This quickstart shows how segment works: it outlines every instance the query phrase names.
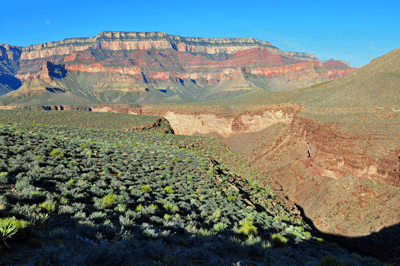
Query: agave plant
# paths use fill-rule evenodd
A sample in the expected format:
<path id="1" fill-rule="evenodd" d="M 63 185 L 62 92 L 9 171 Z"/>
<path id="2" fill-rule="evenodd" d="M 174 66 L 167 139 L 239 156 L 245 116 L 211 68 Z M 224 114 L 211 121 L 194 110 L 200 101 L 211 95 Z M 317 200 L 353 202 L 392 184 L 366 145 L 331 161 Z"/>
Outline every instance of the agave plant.
<path id="1" fill-rule="evenodd" d="M 10 238 L 15 234 L 16 234 L 18 230 L 15 225 L 11 220 L 6 220 L 0 223 L 0 239 L 1 239 L 3 244 L 9 249 L 11 249 L 10 248 L 5 241 L 6 241 L 6 239 Z M 1 243 L 0 244 L 0 250 L 2 250 L 3 249 Z"/>

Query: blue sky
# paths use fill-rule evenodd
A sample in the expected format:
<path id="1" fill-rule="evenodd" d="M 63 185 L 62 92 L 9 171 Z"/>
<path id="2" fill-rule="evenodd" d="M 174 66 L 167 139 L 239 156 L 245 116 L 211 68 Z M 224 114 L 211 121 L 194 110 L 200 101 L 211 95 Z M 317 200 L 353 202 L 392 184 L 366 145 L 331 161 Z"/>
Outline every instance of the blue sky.
<path id="1" fill-rule="evenodd" d="M 0 43 L 24 46 L 76 37 L 92 37 L 103 31 L 162 31 L 166 33 L 188 37 L 227 38 L 253 38 L 267 41 L 284 51 L 290 51 L 311 53 L 321 60 L 333 59 L 347 61 L 354 67 L 366 65 L 373 59 L 400 47 L 400 1 L 361 1 L 357 0 L 347 1 L 300 1 L 269 1 L 235 0 L 225 1 L 193 0 L 189 1 L 177 0 L 116 1 L 108 0 L 86 1 L 69 0 L 65 1 L 10 1 L 1 4 L 0 27 Z"/>

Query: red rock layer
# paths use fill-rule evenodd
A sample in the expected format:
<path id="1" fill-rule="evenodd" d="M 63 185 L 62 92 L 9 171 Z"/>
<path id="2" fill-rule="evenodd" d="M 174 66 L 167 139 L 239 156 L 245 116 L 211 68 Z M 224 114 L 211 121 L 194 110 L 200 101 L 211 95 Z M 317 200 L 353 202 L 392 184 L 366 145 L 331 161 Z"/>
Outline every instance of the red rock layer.
<path id="1" fill-rule="evenodd" d="M 238 52 L 226 60 L 213 60 L 201 55 L 194 55 L 177 51 L 148 51 L 140 50 L 128 56 L 128 59 L 124 58 L 107 59 L 99 62 L 89 50 L 72 54 L 65 57 L 65 68 L 70 71 L 80 71 L 93 73 L 98 72 L 117 72 L 124 75 L 124 74 L 136 76 L 144 72 L 148 78 L 155 79 L 166 80 L 170 78 L 189 79 L 195 80 L 202 78 L 212 83 L 228 79 L 234 79 L 242 75 L 238 73 L 238 69 L 241 67 L 242 72 L 265 76 L 271 79 L 284 75 L 298 80 L 315 78 L 315 76 L 303 77 L 295 74 L 307 69 L 318 68 L 322 75 L 331 79 L 336 79 L 354 71 L 356 69 L 332 69 L 332 65 L 324 72 L 320 62 L 319 61 L 309 62 L 299 60 L 284 58 L 261 48 L 255 48 Z M 21 78 L 31 77 L 26 74 L 18 76 Z M 128 65 L 112 67 L 107 65 Z"/>

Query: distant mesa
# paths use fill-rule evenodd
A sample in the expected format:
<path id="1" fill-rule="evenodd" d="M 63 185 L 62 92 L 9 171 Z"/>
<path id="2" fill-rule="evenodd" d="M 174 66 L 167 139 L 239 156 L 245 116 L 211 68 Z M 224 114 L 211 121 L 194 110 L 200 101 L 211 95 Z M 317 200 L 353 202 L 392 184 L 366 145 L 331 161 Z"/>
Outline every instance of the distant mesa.
<path id="1" fill-rule="evenodd" d="M 8 79 L 0 78 L 0 95 L 8 93 L 16 90 L 15 94 L 6 96 L 8 100 L 0 100 L 0 103 L 17 105 L 20 101 L 25 105 L 38 102 L 31 97 L 43 97 L 43 90 L 51 93 L 67 91 L 80 102 L 96 104 L 109 103 L 139 103 L 158 104 L 163 101 L 183 102 L 195 99 L 199 101 L 219 99 L 236 96 L 260 89 L 272 91 L 290 91 L 342 77 L 356 70 L 344 62 L 332 60 L 323 63 L 311 54 L 295 52 L 284 52 L 268 42 L 249 38 L 221 38 L 217 39 L 188 37 L 167 34 L 163 32 L 117 32 L 105 31 L 94 37 L 84 38 L 72 38 L 59 41 L 21 47 L 0 44 L 1 59 L 0 74 L 8 75 Z M 143 92 L 155 93 L 158 87 L 168 88 L 171 96 L 162 90 L 166 97 L 160 99 L 154 96 L 144 98 Z M 59 96 L 54 96 L 54 103 L 60 100 Z M 46 96 L 51 103 L 53 96 Z M 73 100 L 69 98 L 62 98 L 67 102 Z"/>

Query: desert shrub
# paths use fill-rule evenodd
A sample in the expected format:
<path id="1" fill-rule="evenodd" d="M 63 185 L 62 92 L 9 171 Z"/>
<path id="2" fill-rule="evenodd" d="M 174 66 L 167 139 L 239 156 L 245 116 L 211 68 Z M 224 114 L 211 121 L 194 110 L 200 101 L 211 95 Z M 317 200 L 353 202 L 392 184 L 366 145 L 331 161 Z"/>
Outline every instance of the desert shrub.
<path id="1" fill-rule="evenodd" d="M 118 204 L 118 206 L 116 208 L 117 211 L 122 213 L 126 211 L 127 205 L 125 204 Z"/>
<path id="2" fill-rule="evenodd" d="M 74 218 L 78 219 L 82 219 L 86 218 L 86 213 L 82 211 L 78 211 L 78 213 L 77 211 L 73 217 Z"/>
<path id="3" fill-rule="evenodd" d="M 0 172 L 0 184 L 6 184 L 8 181 L 8 172 Z"/>
<path id="4" fill-rule="evenodd" d="M 170 203 L 165 203 L 163 206 L 165 209 L 171 211 L 173 213 L 177 212 L 179 211 L 179 207 Z"/>
<path id="5" fill-rule="evenodd" d="M 220 223 L 215 224 L 213 227 L 214 230 L 219 231 L 224 231 L 227 227 L 228 225 L 222 222 L 218 222 Z"/>
<path id="6" fill-rule="evenodd" d="M 82 142 L 80 145 L 80 147 L 84 148 L 85 149 L 89 148 L 88 147 L 88 145 L 87 144 Z"/>
<path id="7" fill-rule="evenodd" d="M 150 193 L 152 190 L 150 187 L 150 185 L 144 185 L 139 189 L 144 192 Z"/>
<path id="8" fill-rule="evenodd" d="M 165 187 L 164 190 L 164 192 L 169 194 L 173 194 L 174 191 L 173 190 L 170 186 L 169 187 Z"/>
<path id="9" fill-rule="evenodd" d="M 76 208 L 75 208 L 71 206 L 67 206 L 63 205 L 65 206 L 60 206 L 59 209 L 58 214 L 72 214 L 76 212 L 77 211 Z"/>
<path id="10" fill-rule="evenodd" d="M 114 194 L 109 194 L 107 195 L 102 198 L 102 202 L 104 206 L 104 207 L 109 208 L 116 204 L 117 204 L 117 202 L 116 195 Z"/>
<path id="11" fill-rule="evenodd" d="M 158 224 L 162 224 L 163 222 L 162 218 L 158 216 L 151 216 L 150 219 L 151 222 Z"/>
<path id="12" fill-rule="evenodd" d="M 250 234 L 255 235 L 257 235 L 257 229 L 253 224 L 254 219 L 250 217 L 246 217 L 245 219 L 240 221 L 239 223 L 241 226 L 241 228 L 239 228 L 238 233 L 245 236 L 249 236 Z"/>
<path id="13" fill-rule="evenodd" d="M 216 221 L 221 217 L 221 209 L 219 209 L 215 210 L 216 211 L 212 214 L 212 218 Z"/>
<path id="14" fill-rule="evenodd" d="M 304 232 L 303 235 L 307 238 L 311 238 L 311 236 L 312 236 L 310 232 Z"/>
<path id="15" fill-rule="evenodd" d="M 122 226 L 123 224 L 123 226 L 128 228 L 134 225 L 134 221 L 133 220 L 129 218 L 130 217 L 126 214 L 125 216 L 120 215 L 119 217 L 119 221 Z"/>
<path id="16" fill-rule="evenodd" d="M 272 235 L 271 236 L 271 241 L 275 244 L 280 247 L 284 247 L 287 244 L 288 240 L 284 237 L 280 235 L 274 234 Z"/>
<path id="17" fill-rule="evenodd" d="M 336 257 L 329 255 L 327 255 L 322 258 L 321 259 L 316 265 L 317 266 L 343 266 L 345 265 L 342 260 Z"/>
<path id="18" fill-rule="evenodd" d="M 50 152 L 50 156 L 55 157 L 62 157 L 60 158 L 64 157 L 64 154 L 59 150 L 61 149 L 56 148 L 58 149 L 54 149 Z"/>
<path id="19" fill-rule="evenodd" d="M 98 223 L 103 221 L 103 219 L 104 221 L 107 215 L 104 213 L 100 211 L 96 211 L 98 212 L 93 212 L 89 217 L 89 219 L 93 220 L 93 221 Z"/>
<path id="20" fill-rule="evenodd" d="M 55 208 L 55 204 L 53 204 L 48 202 L 44 202 L 40 204 L 39 205 L 39 206 L 43 211 L 50 212 L 54 210 Z"/>
<path id="21" fill-rule="evenodd" d="M 15 237 L 21 239 L 26 239 L 30 237 L 33 233 L 33 223 L 28 221 L 15 219 L 15 217 L 9 218 L 10 217 L 6 218 L 1 218 L 0 221 L 0 240 L 2 244 L 0 242 L 0 251 L 1 249 L 1 245 L 3 244 L 8 247 L 10 247 L 6 244 L 6 240 L 14 236 Z"/>

